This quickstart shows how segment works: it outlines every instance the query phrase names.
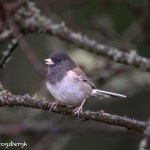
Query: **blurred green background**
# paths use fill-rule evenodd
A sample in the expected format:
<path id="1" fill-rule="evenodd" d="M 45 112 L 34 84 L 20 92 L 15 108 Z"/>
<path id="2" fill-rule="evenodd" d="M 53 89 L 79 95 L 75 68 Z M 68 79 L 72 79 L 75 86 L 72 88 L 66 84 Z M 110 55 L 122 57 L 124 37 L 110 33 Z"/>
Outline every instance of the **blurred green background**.
<path id="1" fill-rule="evenodd" d="M 45 16 L 52 18 L 53 21 L 58 23 L 65 22 L 68 27 L 77 32 L 85 34 L 94 39 L 104 44 L 119 48 L 123 51 L 131 53 L 133 52 L 148 58 L 150 54 L 150 4 L 149 0 L 91 0 L 50 0 L 36 0 L 35 2 L 37 6 Z M 84 51 L 76 47 L 57 38 L 46 35 L 34 34 L 30 34 L 25 37 L 33 51 L 38 57 L 45 67 L 47 67 L 44 63 L 44 59 L 48 57 L 52 51 L 65 51 L 87 72 L 98 88 L 127 95 L 127 99 L 123 100 L 113 99 L 108 99 L 98 100 L 94 98 L 90 98 L 84 107 L 87 110 L 103 110 L 108 113 L 120 115 L 145 121 L 148 120 L 150 113 L 150 77 L 149 73 L 143 72 L 131 67 L 113 62 L 107 58 L 98 56 Z M 107 150 L 125 149 L 132 150 L 138 149 L 139 144 L 143 137 L 142 133 L 138 133 L 129 131 L 124 132 L 113 131 L 115 132 L 100 131 L 94 132 L 90 131 L 82 132 L 77 132 L 75 128 L 70 131 L 59 133 L 43 132 L 31 134 L 33 132 L 10 135 L 1 135 L 1 141 L 7 142 L 11 140 L 15 142 L 27 141 L 26 142 L 29 146 L 24 149 L 40 149 L 39 143 L 43 146 L 41 149 L 64 150 L 76 150 L 91 149 L 96 150 L 100 149 Z M 45 84 L 45 79 L 40 76 L 33 68 L 20 48 L 17 48 L 12 55 L 12 58 L 5 68 L 0 70 L 0 80 L 4 88 L 9 90 L 14 94 L 24 94 L 28 93 L 39 98 L 53 99 L 47 90 Z M 72 121 L 73 119 L 78 126 L 82 127 L 83 124 L 90 123 L 91 121 L 84 122 L 79 119 L 75 119 L 70 117 L 55 114 L 33 109 L 20 107 L 15 107 L 9 108 L 0 108 L 1 117 L 0 118 L 1 125 L 6 125 L 18 123 L 28 123 L 30 126 L 47 121 L 51 123 L 55 122 L 57 128 L 57 123 L 60 124 L 64 122 L 68 125 L 72 126 Z M 8 43 L 0 43 L 0 53 L 6 48 Z M 98 125 L 105 125 L 101 123 L 94 123 Z M 107 129 L 111 128 L 111 126 L 106 125 Z M 45 140 L 43 139 L 49 135 L 50 137 Z M 51 124 L 49 128 L 55 128 Z"/>

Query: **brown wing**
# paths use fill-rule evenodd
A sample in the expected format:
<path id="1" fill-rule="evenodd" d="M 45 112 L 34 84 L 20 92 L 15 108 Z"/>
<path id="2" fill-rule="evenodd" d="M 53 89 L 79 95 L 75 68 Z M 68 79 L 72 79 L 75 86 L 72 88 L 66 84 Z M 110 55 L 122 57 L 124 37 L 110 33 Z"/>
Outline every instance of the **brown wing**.
<path id="1" fill-rule="evenodd" d="M 91 80 L 92 79 L 88 78 L 81 68 L 78 67 L 73 70 L 78 76 L 79 78 L 80 76 L 80 80 L 83 80 L 81 81 L 88 83 L 94 90 L 96 88 L 94 84 Z"/>

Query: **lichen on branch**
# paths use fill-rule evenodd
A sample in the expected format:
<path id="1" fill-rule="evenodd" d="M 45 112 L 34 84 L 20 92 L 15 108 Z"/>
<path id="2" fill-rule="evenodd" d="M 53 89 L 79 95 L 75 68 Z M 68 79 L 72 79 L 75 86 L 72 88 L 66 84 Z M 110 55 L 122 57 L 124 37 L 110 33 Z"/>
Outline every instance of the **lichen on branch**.
<path id="1" fill-rule="evenodd" d="M 74 117 L 78 117 L 78 116 L 76 113 L 75 115 L 73 109 L 75 108 L 64 105 L 60 105 L 54 106 L 48 101 L 41 99 L 37 99 L 33 98 L 29 95 L 28 94 L 24 95 L 14 95 L 7 91 L 1 91 L 0 94 L 0 107 L 9 106 L 19 106 L 34 108 L 42 110 L 46 110 L 50 112 L 50 111 L 56 113 L 67 115 Z M 147 124 L 149 123 L 140 121 L 133 119 L 131 119 L 127 117 L 123 117 L 116 115 L 109 114 L 104 112 L 105 111 L 99 111 L 95 112 L 91 111 L 84 111 L 79 114 L 79 118 L 80 118 L 83 120 L 90 120 L 94 121 L 103 122 L 109 124 L 119 126 L 127 128 L 125 129 L 134 130 L 139 132 L 143 132 L 146 128 L 149 125 Z"/>

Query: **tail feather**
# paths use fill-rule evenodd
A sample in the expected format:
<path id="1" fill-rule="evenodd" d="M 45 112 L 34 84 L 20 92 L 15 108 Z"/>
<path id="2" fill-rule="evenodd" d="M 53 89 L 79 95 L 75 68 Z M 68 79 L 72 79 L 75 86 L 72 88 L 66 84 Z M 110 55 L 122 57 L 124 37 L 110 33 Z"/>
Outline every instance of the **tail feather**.
<path id="1" fill-rule="evenodd" d="M 126 96 L 121 94 L 110 92 L 96 89 L 94 89 L 92 93 L 92 96 L 94 96 L 98 98 L 109 97 L 115 97 L 120 98 L 118 97 L 122 98 L 126 98 Z"/>

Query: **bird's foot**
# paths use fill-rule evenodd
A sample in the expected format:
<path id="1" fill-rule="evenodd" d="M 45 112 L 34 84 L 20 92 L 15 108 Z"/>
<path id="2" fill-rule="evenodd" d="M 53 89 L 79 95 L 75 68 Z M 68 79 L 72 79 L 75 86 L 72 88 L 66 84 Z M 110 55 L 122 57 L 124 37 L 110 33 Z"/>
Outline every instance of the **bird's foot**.
<path id="1" fill-rule="evenodd" d="M 87 99 L 84 99 L 79 107 L 75 108 L 73 111 L 73 112 L 76 116 L 77 113 L 78 118 L 81 112 L 82 114 L 82 109 L 84 104 L 86 100 Z"/>
<path id="2" fill-rule="evenodd" d="M 82 114 L 82 106 L 79 107 L 75 108 L 73 111 L 73 112 L 76 116 L 77 113 L 78 118 L 81 112 Z"/>
<path id="3" fill-rule="evenodd" d="M 50 106 L 49 111 L 53 111 L 51 110 L 59 104 L 61 103 L 58 101 L 55 102 L 50 102 L 49 106 L 49 108 Z"/>

